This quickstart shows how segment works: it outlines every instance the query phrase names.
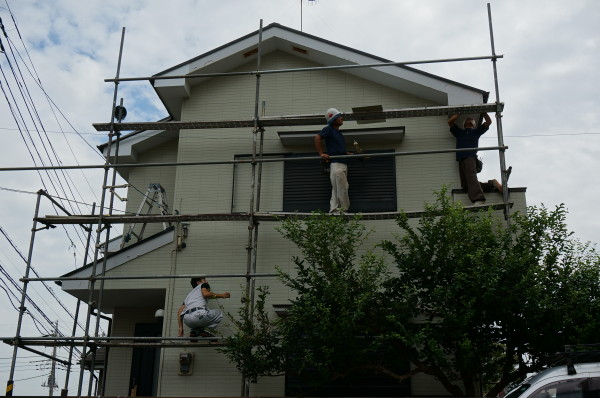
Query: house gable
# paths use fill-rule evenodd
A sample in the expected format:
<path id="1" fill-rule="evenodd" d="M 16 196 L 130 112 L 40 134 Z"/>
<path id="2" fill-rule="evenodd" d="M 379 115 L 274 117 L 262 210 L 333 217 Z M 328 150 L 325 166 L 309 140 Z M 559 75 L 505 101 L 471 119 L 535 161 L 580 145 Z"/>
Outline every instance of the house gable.
<path id="1" fill-rule="evenodd" d="M 386 66 L 365 68 L 347 69 L 343 72 L 423 98 L 435 103 L 446 105 L 480 103 L 486 92 L 405 66 Z M 357 64 L 371 64 L 391 61 L 348 47 L 344 46 L 274 23 L 264 28 L 262 32 L 261 57 L 276 51 L 281 51 L 301 57 L 319 66 L 333 66 Z M 233 70 L 250 61 L 252 66 L 249 71 L 256 70 L 257 46 L 260 32 L 254 32 L 155 75 L 160 77 L 215 73 Z M 153 80 L 154 88 L 172 117 L 176 119 L 181 119 L 181 101 L 190 95 L 192 86 L 204 82 L 208 78 L 195 78 L 160 80 Z M 269 70 L 267 66 L 261 65 L 261 71 Z"/>

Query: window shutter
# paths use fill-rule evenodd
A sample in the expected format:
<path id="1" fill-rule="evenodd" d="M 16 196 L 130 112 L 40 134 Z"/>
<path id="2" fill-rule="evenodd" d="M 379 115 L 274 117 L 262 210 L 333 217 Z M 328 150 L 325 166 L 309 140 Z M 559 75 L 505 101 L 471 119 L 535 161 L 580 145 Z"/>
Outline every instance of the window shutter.
<path id="1" fill-rule="evenodd" d="M 397 211 L 396 188 L 395 159 L 392 155 L 388 157 L 376 157 L 365 159 L 348 159 L 348 178 L 350 186 L 349 194 L 351 203 L 349 212 L 380 212 Z M 331 193 L 331 186 L 329 180 L 329 174 L 321 174 L 320 160 L 308 160 L 304 161 L 285 161 L 284 175 L 283 212 L 309 212 L 317 210 L 328 212 Z M 289 157 L 300 157 L 315 156 L 315 153 L 286 155 Z M 379 151 L 369 151 L 364 153 L 378 153 L 393 152 L 393 150 L 383 150 Z"/>

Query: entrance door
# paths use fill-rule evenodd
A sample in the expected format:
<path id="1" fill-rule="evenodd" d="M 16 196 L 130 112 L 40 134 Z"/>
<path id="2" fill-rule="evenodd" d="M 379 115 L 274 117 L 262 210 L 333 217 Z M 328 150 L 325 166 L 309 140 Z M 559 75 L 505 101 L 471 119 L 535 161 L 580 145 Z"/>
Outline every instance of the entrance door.
<path id="1" fill-rule="evenodd" d="M 156 396 L 158 379 L 158 374 L 160 358 L 160 349 L 152 347 L 134 347 L 132 357 L 129 395 L 146 396 Z M 139 323 L 135 325 L 135 336 L 144 337 L 160 337 L 162 333 L 162 324 L 158 323 Z"/>

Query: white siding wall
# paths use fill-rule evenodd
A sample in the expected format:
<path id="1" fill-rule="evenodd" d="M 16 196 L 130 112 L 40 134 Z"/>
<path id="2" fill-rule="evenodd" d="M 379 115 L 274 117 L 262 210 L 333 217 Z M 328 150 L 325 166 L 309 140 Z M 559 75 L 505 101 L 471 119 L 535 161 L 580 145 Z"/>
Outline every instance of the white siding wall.
<path id="1" fill-rule="evenodd" d="M 266 116 L 321 113 L 331 106 L 350 112 L 352 107 L 381 104 L 385 109 L 439 105 L 336 71 L 320 71 L 289 74 L 266 75 L 261 78 L 260 101 L 265 101 Z M 246 222 L 191 222 L 186 248 L 172 256 L 168 246 L 112 272 L 151 273 L 164 274 L 168 269 L 179 274 L 211 274 L 246 273 L 248 232 Z M 159 182 L 165 186 L 171 207 L 179 210 L 181 214 L 212 213 L 230 213 L 233 205 L 233 211 L 247 211 L 250 194 L 250 166 L 237 167 L 234 203 L 232 203 L 234 169 L 232 165 L 214 165 L 171 168 L 133 169 L 130 180 L 141 190 L 150 182 Z M 160 396 L 239 396 L 241 377 L 233 365 L 213 349 L 200 348 L 178 349 L 171 348 L 162 350 Z M 182 120 L 223 120 L 253 117 L 256 78 L 239 76 L 212 79 L 192 88 L 192 96 L 183 103 Z M 452 188 L 459 188 L 458 172 L 453 152 L 446 154 L 396 157 L 398 208 L 409 211 L 422 210 L 424 201 L 433 201 L 435 192 L 445 183 Z M 249 154 L 252 149 L 252 129 L 215 129 L 211 130 L 181 130 L 179 140 L 141 155 L 140 161 L 171 161 L 177 144 L 177 161 L 232 160 L 235 154 Z M 372 127 L 406 126 L 406 137 L 393 148 L 399 152 L 454 148 L 454 139 L 448 130 L 445 117 L 395 119 Z M 292 269 L 291 256 L 298 251 L 275 230 L 277 223 L 264 221 L 260 224 L 257 258 L 257 273 L 271 273 L 278 266 L 288 271 Z M 281 163 L 264 165 L 261 211 L 280 211 L 282 207 L 283 172 Z M 177 336 L 177 321 L 174 313 L 191 287 L 188 280 L 178 279 L 171 282 L 139 282 L 167 287 L 164 336 Z M 209 281 L 215 292 L 230 291 L 233 298 L 210 303 L 213 308 L 222 307 L 224 311 L 236 315 L 245 284 L 244 278 L 215 278 Z M 120 385 L 111 394 L 123 394 L 121 377 L 126 378 L 131 350 L 123 350 L 111 357 L 114 368 L 109 374 L 109 385 Z M 285 53 L 274 53 L 263 57 L 262 68 L 267 69 L 309 66 L 314 64 Z M 282 396 L 284 392 L 284 378 L 269 378 L 252 387 L 251 395 Z M 368 228 L 376 228 L 366 247 L 392 235 L 398 229 L 393 221 L 366 222 Z M 257 280 L 257 285 L 270 285 L 272 303 L 286 303 L 291 294 L 274 277 Z M 194 376 L 178 376 L 178 356 L 183 351 L 194 351 Z M 291 150 L 282 146 L 275 129 L 265 131 L 264 153 L 285 152 Z M 438 393 L 437 389 L 426 389 L 418 382 L 413 393 L 428 394 Z M 130 327 L 134 319 L 115 318 L 121 328 Z M 226 334 L 232 332 L 227 318 L 219 329 Z M 294 151 L 313 152 L 312 142 Z M 367 142 L 360 142 L 364 149 L 383 149 Z M 239 70 L 252 70 L 256 66 L 252 63 Z M 343 128 L 352 128 L 354 123 L 347 122 Z M 130 212 L 133 208 L 134 200 L 127 205 Z"/>
<path id="2" fill-rule="evenodd" d="M 149 167 L 147 168 L 136 168 L 131 170 L 128 181 L 131 186 L 127 189 L 127 195 L 126 212 L 135 214 L 138 210 L 150 183 L 160 183 L 165 190 L 166 201 L 171 211 L 176 205 L 173 201 L 174 197 L 175 175 L 175 167 Z M 174 162 L 177 160 L 178 139 L 173 139 L 159 146 L 139 154 L 138 159 L 138 163 L 151 162 L 155 163 Z M 152 224 L 147 224 L 143 236 L 148 237 L 162 230 L 163 224 L 154 223 Z M 150 214 L 160 214 L 160 210 L 158 206 L 154 205 Z M 136 224 L 134 231 L 138 235 L 143 224 Z M 130 226 L 128 223 L 123 226 L 124 234 L 128 231 Z M 135 243 L 138 240 L 133 235 L 128 245 Z M 148 206 L 145 204 L 142 214 L 147 214 Z"/>

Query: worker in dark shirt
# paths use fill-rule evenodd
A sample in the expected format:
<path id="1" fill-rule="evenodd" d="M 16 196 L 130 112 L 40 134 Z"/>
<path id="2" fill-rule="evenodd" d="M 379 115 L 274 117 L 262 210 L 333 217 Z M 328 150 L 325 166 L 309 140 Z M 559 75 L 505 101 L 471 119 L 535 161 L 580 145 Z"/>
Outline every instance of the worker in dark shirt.
<path id="1" fill-rule="evenodd" d="M 320 157 L 325 161 L 330 162 L 330 180 L 332 188 L 332 193 L 330 201 L 330 213 L 347 212 L 350 206 L 350 202 L 348 193 L 349 187 L 347 176 L 348 173 L 346 159 L 340 159 L 330 158 L 330 156 L 353 154 L 351 152 L 347 152 L 343 135 L 340 131 L 343 121 L 343 114 L 338 110 L 334 108 L 329 108 L 325 114 L 327 125 L 314 137 L 315 148 Z M 325 141 L 327 148 L 327 152 L 323 151 L 322 141 Z"/>
<path id="2" fill-rule="evenodd" d="M 483 183 L 478 182 L 476 165 L 477 157 L 477 150 L 456 152 L 456 159 L 459 163 L 459 171 L 461 183 L 461 187 L 467 191 L 469 198 L 474 205 L 481 205 L 485 204 L 486 199 L 484 195 L 484 191 L 488 192 L 495 188 L 502 193 L 502 186 L 496 179 Z M 476 123 L 474 119 L 469 117 L 463 122 L 463 129 L 455 124 L 460 115 L 452 115 L 448 120 L 451 132 L 456 138 L 456 149 L 479 148 L 479 139 L 489 128 L 492 123 L 491 119 L 487 113 L 483 113 L 484 122 L 479 126 L 476 127 Z"/>

